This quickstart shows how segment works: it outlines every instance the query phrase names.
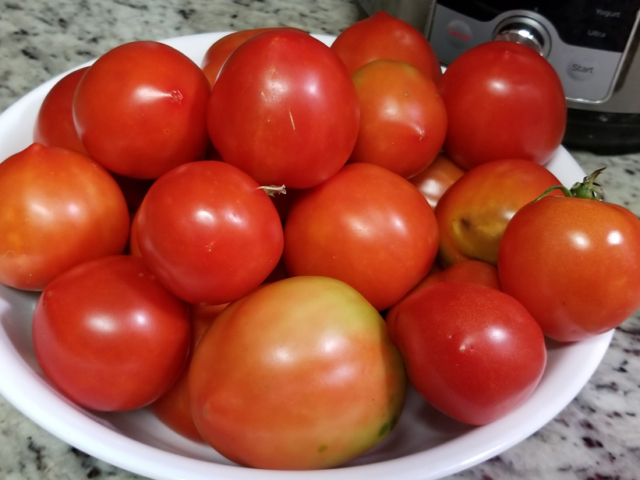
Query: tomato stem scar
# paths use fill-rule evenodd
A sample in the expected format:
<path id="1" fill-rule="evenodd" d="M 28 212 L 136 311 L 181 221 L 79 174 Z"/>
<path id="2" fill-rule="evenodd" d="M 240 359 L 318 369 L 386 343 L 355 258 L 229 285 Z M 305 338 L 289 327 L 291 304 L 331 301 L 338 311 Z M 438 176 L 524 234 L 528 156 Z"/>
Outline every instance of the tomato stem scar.
<path id="1" fill-rule="evenodd" d="M 277 195 L 282 194 L 286 194 L 286 188 L 284 184 L 280 186 L 273 185 L 256 187 L 259 189 L 263 190 L 267 195 L 271 197 L 275 197 Z"/>

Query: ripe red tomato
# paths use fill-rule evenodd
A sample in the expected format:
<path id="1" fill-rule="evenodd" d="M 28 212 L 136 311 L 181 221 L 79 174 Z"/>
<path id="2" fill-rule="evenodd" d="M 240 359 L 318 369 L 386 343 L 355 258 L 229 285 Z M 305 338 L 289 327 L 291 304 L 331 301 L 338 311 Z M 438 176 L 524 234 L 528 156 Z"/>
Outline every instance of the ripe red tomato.
<path id="1" fill-rule="evenodd" d="M 123 194 L 110 174 L 85 155 L 65 149 L 33 144 L 24 150 L 10 157 L 0 164 L 0 283 L 24 290 L 41 290 L 55 277 L 70 268 L 85 261 L 107 255 L 122 253 L 126 245 L 129 231 L 129 215 Z"/>
<path id="2" fill-rule="evenodd" d="M 204 444 L 204 440 L 198 431 L 193 419 L 188 386 L 188 376 L 191 357 L 178 379 L 166 393 L 149 406 L 150 410 L 165 424 L 173 430 L 189 439 Z M 190 306 L 191 334 L 191 352 L 193 352 L 201 339 L 216 317 L 223 311 L 227 304 L 219 305 L 198 304 Z"/>
<path id="3" fill-rule="evenodd" d="M 497 268 L 494 266 L 485 262 L 476 260 L 463 260 L 444 269 L 432 268 L 431 272 L 409 292 L 408 296 L 423 288 L 438 282 L 465 282 L 479 284 L 493 289 L 501 290 Z M 402 300 L 387 310 L 385 318 L 391 339 L 395 342 L 395 324 L 397 311 L 402 303 Z"/>
<path id="4" fill-rule="evenodd" d="M 544 337 L 540 327 L 524 307 L 512 297 L 496 289 L 472 283 L 444 281 L 422 288 L 402 301 L 396 313 L 394 338 L 404 360 L 410 382 L 431 405 L 459 421 L 476 425 L 487 424 L 507 414 L 527 399 L 540 381 L 546 364 L 546 353 Z"/>
<path id="5" fill-rule="evenodd" d="M 206 51 L 201 64 L 201 67 L 211 86 L 213 86 L 222 67 L 228 58 L 235 50 L 239 46 L 247 40 L 259 34 L 269 30 L 269 28 L 256 28 L 233 32 L 221 38 L 212 44 Z"/>
<path id="6" fill-rule="evenodd" d="M 65 272 L 52 281 L 43 292 L 37 304 L 33 318 L 33 338 L 36 357 L 45 374 L 60 391 L 77 404 L 94 410 L 105 411 L 119 411 L 140 408 L 154 401 L 171 387 L 182 371 L 189 351 L 190 327 L 186 305 L 162 287 L 140 258 L 116 254 L 81 264 Z"/>
<path id="7" fill-rule="evenodd" d="M 222 67 L 228 58 L 235 50 L 239 46 L 247 40 L 261 33 L 273 30 L 275 28 L 290 28 L 288 27 L 267 27 L 265 28 L 259 28 L 236 31 L 228 34 L 224 36 L 212 44 L 207 50 L 202 61 L 201 67 L 211 86 L 213 86 Z M 303 30 L 291 29 L 301 32 Z"/>
<path id="8" fill-rule="evenodd" d="M 434 214 L 426 199 L 407 180 L 384 168 L 371 164 L 358 163 L 347 165 L 328 181 L 302 194 L 292 205 L 285 226 L 285 248 L 284 253 L 286 269 L 292 276 L 307 275 L 321 275 L 340 279 L 356 289 L 379 310 L 384 310 L 397 302 L 429 272 L 437 251 L 438 229 Z"/>
<path id="9" fill-rule="evenodd" d="M 78 84 L 89 67 L 85 67 L 76 70 L 66 75 L 54 85 L 44 99 L 38 112 L 34 129 L 34 142 L 47 146 L 66 148 L 87 155 L 88 154 L 79 137 L 74 124 L 72 108 L 73 98 Z"/>
<path id="10" fill-rule="evenodd" d="M 220 453 L 235 462 L 257 468 L 284 469 L 328 468 L 346 462 L 379 443 L 395 426 L 403 407 L 406 385 L 404 368 L 397 350 L 388 339 L 384 323 L 378 312 L 356 291 L 342 282 L 324 277 L 296 277 L 265 285 L 231 305 L 217 317 L 195 350 L 189 373 L 189 386 L 195 423 L 204 438 Z"/>
<path id="11" fill-rule="evenodd" d="M 211 89 L 202 70 L 186 56 L 174 48 L 157 42 L 138 41 L 121 45 L 102 55 L 88 70 L 78 85 L 73 105 L 73 113 L 76 128 L 83 144 L 91 156 L 109 170 L 122 175 L 137 178 L 156 178 L 178 165 L 201 158 L 208 144 L 206 125 L 206 104 Z"/>
<path id="12" fill-rule="evenodd" d="M 290 29 L 275 29 L 247 40 L 229 57 L 213 88 L 208 107 L 208 127 L 211 140 L 224 161 L 236 166 L 248 173 L 262 185 L 285 185 L 292 188 L 309 188 L 326 180 L 334 174 L 346 163 L 356 141 L 359 121 L 359 107 L 354 85 L 342 62 L 326 45 L 308 34 Z"/>
<path id="13" fill-rule="evenodd" d="M 414 176 L 409 179 L 418 189 L 428 201 L 430 205 L 434 208 L 446 190 L 465 173 L 466 169 L 463 169 L 445 155 L 439 154 L 423 171 Z"/>
<path id="14" fill-rule="evenodd" d="M 469 168 L 489 161 L 510 158 L 520 158 L 543 164 L 549 160 L 561 142 L 565 129 L 567 113 L 565 97 L 562 85 L 557 74 L 548 61 L 530 48 L 513 42 L 496 41 L 482 44 L 463 53 L 453 61 L 442 76 L 439 86 L 447 110 L 448 128 L 445 149 L 450 158 L 464 168 Z"/>
<path id="15" fill-rule="evenodd" d="M 496 265 L 500 240 L 507 224 L 516 211 L 526 204 L 533 201 L 549 187 L 561 184 L 556 177 L 542 166 L 526 160 L 516 159 L 492 161 L 469 170 L 446 191 L 437 204 L 435 212 L 440 231 L 440 240 L 438 256 L 439 263 L 445 267 L 461 261 L 471 259 L 480 260 Z"/>
<path id="16" fill-rule="evenodd" d="M 343 61 L 351 74 L 364 65 L 375 60 L 395 60 L 404 62 L 414 66 L 436 82 L 440 79 L 442 72 L 437 56 L 423 34 L 410 24 L 381 11 L 351 25 L 338 35 L 331 48 Z"/>
<path id="17" fill-rule="evenodd" d="M 442 147 L 445 137 L 447 124 L 445 107 L 435 83 L 418 69 L 403 62 L 387 60 L 378 60 L 367 64 L 356 71 L 352 76 L 357 91 L 361 115 L 359 134 L 349 161 L 371 163 L 387 168 L 405 178 L 411 177 L 425 169 L 435 158 Z"/>
<path id="18" fill-rule="evenodd" d="M 597 200 L 551 196 L 526 206 L 517 212 L 507 226 L 499 249 L 498 270 L 503 290 L 523 303 L 540 325 L 547 336 L 559 342 L 579 341 L 609 330 L 619 325 L 640 308 L 640 219 L 623 207 Z"/>
<path id="19" fill-rule="evenodd" d="M 251 177 L 234 166 L 218 161 L 199 161 L 179 166 L 161 177 L 151 186 L 137 214 L 136 225 L 137 244 L 144 260 L 167 288 L 180 298 L 191 303 L 223 304 L 241 297 L 260 285 L 275 267 L 281 256 L 283 248 L 283 232 L 278 212 L 268 196 Z"/>

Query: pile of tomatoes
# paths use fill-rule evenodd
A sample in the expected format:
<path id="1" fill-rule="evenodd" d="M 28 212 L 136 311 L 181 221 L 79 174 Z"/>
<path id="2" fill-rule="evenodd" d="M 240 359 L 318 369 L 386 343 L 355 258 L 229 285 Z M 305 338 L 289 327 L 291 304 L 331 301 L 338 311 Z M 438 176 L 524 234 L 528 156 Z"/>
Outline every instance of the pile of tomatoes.
<path id="1" fill-rule="evenodd" d="M 398 422 L 409 382 L 431 405 L 460 421 L 479 426 L 498 419 L 524 402 L 539 383 L 546 364 L 545 341 L 575 342 L 614 328 L 640 307 L 640 221 L 627 210 L 602 201 L 595 174 L 568 191 L 545 167 L 562 141 L 566 119 L 564 90 L 548 62 L 527 47 L 507 42 L 482 44 L 461 55 L 443 74 L 430 45 L 415 28 L 382 12 L 347 28 L 330 47 L 305 32 L 292 28 L 257 29 L 229 34 L 210 46 L 200 66 L 166 44 L 140 41 L 121 45 L 57 83 L 41 105 L 31 146 L 0 163 L 0 282 L 16 289 L 43 290 L 33 316 L 34 349 L 45 376 L 66 396 L 89 410 L 118 411 L 150 407 L 165 424 L 195 441 L 208 443 L 231 460 L 252 467 L 283 469 L 324 468 L 342 464 L 381 442 Z"/>

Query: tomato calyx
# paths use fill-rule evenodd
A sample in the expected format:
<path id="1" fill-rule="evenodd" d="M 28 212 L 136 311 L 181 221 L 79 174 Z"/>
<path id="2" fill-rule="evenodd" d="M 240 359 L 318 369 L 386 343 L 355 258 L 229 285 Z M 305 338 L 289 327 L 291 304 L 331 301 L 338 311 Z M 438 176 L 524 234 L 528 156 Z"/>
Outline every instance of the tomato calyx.
<path id="1" fill-rule="evenodd" d="M 599 174 L 603 172 L 606 167 L 603 167 L 596 170 L 584 178 L 582 182 L 576 182 L 570 189 L 561 185 L 552 186 L 545 190 L 533 203 L 535 203 L 553 191 L 558 190 L 562 191 L 566 197 L 600 201 L 604 201 L 604 193 L 600 184 L 596 183 L 595 181 Z"/>
<path id="2" fill-rule="evenodd" d="M 286 188 L 284 184 L 279 186 L 275 185 L 261 186 L 256 188 L 263 190 L 267 195 L 271 197 L 275 197 L 276 195 L 285 194 L 286 194 Z"/>

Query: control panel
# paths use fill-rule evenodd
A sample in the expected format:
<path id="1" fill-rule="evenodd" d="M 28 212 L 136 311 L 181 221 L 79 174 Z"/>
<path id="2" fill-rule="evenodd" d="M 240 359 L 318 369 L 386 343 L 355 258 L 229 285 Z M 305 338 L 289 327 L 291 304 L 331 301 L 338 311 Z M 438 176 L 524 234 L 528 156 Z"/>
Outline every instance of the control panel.
<path id="1" fill-rule="evenodd" d="M 580 1 L 528 0 L 521 1 L 505 0 L 478 1 L 468 0 L 441 0 L 436 2 L 430 24 L 426 26 L 425 33 L 439 58 L 445 64 L 451 63 L 455 58 L 469 48 L 491 40 L 507 40 L 524 44 L 544 55 L 558 73 L 564 87 L 567 98 L 576 102 L 591 103 L 604 102 L 611 96 L 616 79 L 624 65 L 624 58 L 637 25 L 640 2 L 624 0 L 584 0 Z"/>

